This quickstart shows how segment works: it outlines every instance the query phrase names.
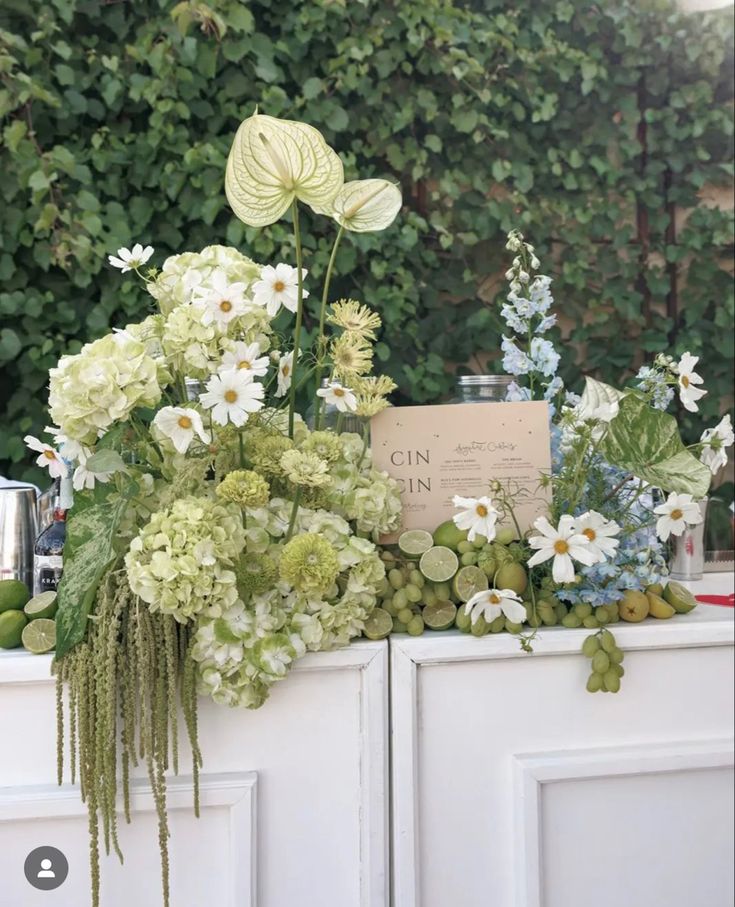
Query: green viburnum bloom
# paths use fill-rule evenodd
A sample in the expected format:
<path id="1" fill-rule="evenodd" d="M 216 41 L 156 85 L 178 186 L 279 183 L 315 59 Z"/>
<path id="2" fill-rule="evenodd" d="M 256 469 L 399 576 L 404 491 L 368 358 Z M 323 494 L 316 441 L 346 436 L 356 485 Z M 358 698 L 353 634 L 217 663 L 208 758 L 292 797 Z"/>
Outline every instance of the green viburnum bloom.
<path id="1" fill-rule="evenodd" d="M 333 586 L 340 570 L 337 552 L 330 542 L 318 535 L 311 533 L 295 536 L 283 549 L 280 562 L 280 577 L 300 592 L 311 595 L 323 595 Z"/>
<path id="2" fill-rule="evenodd" d="M 281 458 L 281 466 L 288 480 L 294 485 L 312 488 L 319 488 L 327 485 L 331 482 L 328 463 L 316 454 L 311 452 L 292 449 L 284 453 Z"/>
<path id="3" fill-rule="evenodd" d="M 342 455 L 343 447 L 339 436 L 331 431 L 314 431 L 309 436 L 301 445 L 301 451 L 315 454 L 328 463 L 336 462 Z"/>
<path id="4" fill-rule="evenodd" d="M 270 494 L 270 487 L 267 481 L 259 474 L 251 470 L 235 470 L 227 475 L 216 488 L 216 495 L 224 500 L 238 504 L 243 507 L 249 507 L 253 508 L 265 506 L 268 502 Z"/>
<path id="5" fill-rule="evenodd" d="M 246 453 L 254 467 L 260 472 L 268 476 L 281 477 L 285 474 L 281 464 L 281 459 L 284 453 L 293 449 L 293 441 L 284 435 L 257 428 L 247 434 L 246 439 Z"/>
<path id="6" fill-rule="evenodd" d="M 266 591 L 272 587 L 276 580 L 278 573 L 276 565 L 272 558 L 266 555 L 253 553 L 249 553 L 242 556 L 235 565 L 236 584 L 240 597 L 246 600 L 250 595 Z"/>

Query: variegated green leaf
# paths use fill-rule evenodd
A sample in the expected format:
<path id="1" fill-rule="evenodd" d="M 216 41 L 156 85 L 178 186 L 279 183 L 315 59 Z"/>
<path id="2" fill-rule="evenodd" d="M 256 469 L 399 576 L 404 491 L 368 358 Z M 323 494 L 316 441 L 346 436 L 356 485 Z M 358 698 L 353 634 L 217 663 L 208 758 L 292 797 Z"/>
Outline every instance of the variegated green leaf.
<path id="1" fill-rule="evenodd" d="M 250 226 L 262 227 L 277 222 L 296 198 L 317 210 L 329 207 L 343 184 L 344 178 L 342 162 L 317 130 L 304 123 L 278 119 L 256 113 L 241 124 L 236 134 L 227 162 L 225 184 L 227 198 L 236 216 Z"/>
<path id="2" fill-rule="evenodd" d="M 394 184 L 382 179 L 367 179 L 347 182 L 338 193 L 332 205 L 332 215 L 338 223 L 348 230 L 354 232 L 368 232 L 384 230 L 393 222 L 401 207 L 402 197 L 400 189 Z"/>

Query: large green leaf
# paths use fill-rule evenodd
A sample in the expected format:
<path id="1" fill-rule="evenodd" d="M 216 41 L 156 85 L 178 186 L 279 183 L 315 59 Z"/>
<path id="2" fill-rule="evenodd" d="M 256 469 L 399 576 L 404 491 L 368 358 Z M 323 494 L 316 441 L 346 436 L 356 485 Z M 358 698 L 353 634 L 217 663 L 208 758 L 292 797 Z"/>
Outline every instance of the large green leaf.
<path id="1" fill-rule="evenodd" d="M 601 446 L 602 453 L 613 464 L 630 472 L 666 492 L 689 493 L 698 498 L 705 496 L 709 488 L 711 477 L 709 469 L 684 447 L 675 417 L 654 409 L 635 394 L 630 394 L 619 401 L 619 413 L 611 422 Z"/>
<path id="2" fill-rule="evenodd" d="M 120 520 L 128 503 L 125 498 L 113 504 L 105 502 L 90 505 L 79 511 L 75 507 L 68 520 L 64 556 L 64 570 L 57 594 L 58 608 L 56 619 L 57 636 L 56 657 L 60 658 L 84 638 L 87 619 L 92 607 L 99 584 L 104 574 L 117 559 L 114 542 Z"/>

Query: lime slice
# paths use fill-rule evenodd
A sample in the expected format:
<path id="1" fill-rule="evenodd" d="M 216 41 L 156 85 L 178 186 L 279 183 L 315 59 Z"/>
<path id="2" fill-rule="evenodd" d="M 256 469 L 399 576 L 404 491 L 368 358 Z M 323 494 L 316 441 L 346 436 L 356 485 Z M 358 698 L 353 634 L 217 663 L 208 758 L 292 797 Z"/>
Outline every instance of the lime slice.
<path id="1" fill-rule="evenodd" d="M 22 632 L 22 643 L 25 649 L 34 654 L 43 654 L 49 652 L 55 648 L 56 642 L 56 629 L 55 622 L 49 619 L 41 618 L 32 621 L 25 626 Z"/>
<path id="2" fill-rule="evenodd" d="M 428 579 L 437 583 L 445 582 L 453 578 L 459 566 L 457 555 L 449 548 L 442 546 L 434 546 L 423 554 L 419 564 L 420 572 Z"/>
<path id="3" fill-rule="evenodd" d="M 489 586 L 488 578 L 484 571 L 478 567 L 470 565 L 462 567 L 454 578 L 453 585 L 454 591 L 458 598 L 463 602 L 469 601 L 475 593 L 488 590 Z"/>
<path id="4" fill-rule="evenodd" d="M 436 630 L 444 630 L 452 626 L 457 615 L 457 609 L 454 603 L 447 601 L 440 601 L 423 609 L 422 615 L 424 622 L 429 629 Z"/>
<path id="5" fill-rule="evenodd" d="M 363 632 L 365 637 L 372 640 L 379 640 L 388 636 L 393 628 L 393 620 L 390 614 L 382 608 L 376 607 L 366 621 Z"/>
<path id="6" fill-rule="evenodd" d="M 399 548 L 403 554 L 409 557 L 418 557 L 431 548 L 434 544 L 432 535 L 427 531 L 418 529 L 403 531 L 398 540 L 398 544 Z"/>
<path id="7" fill-rule="evenodd" d="M 679 613 L 686 613 L 692 610 L 697 605 L 697 601 L 693 594 L 686 587 L 679 583 L 671 580 L 663 590 L 663 598 Z"/>
<path id="8" fill-rule="evenodd" d="M 29 619 L 45 618 L 49 618 L 53 617 L 57 609 L 57 604 L 56 600 L 57 596 L 55 591 L 49 590 L 33 597 L 25 606 L 23 610 Z"/>

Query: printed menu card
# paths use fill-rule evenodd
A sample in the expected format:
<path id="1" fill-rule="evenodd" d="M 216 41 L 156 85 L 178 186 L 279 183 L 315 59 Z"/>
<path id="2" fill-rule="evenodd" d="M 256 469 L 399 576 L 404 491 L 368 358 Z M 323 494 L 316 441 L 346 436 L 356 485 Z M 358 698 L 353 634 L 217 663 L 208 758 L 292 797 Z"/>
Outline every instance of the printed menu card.
<path id="1" fill-rule="evenodd" d="M 536 517 L 546 511 L 551 491 L 541 486 L 541 476 L 551 474 L 549 411 L 547 402 L 499 402 L 399 407 L 389 408 L 373 418 L 371 424 L 371 446 L 375 466 L 390 473 L 402 485 L 403 529 L 421 528 L 430 531 L 454 515 L 453 496 L 477 497 L 489 494 L 490 481 L 499 480 L 512 496 L 514 510 L 522 531 L 528 528 Z M 501 525 L 513 525 L 509 517 Z M 381 540 L 388 543 L 396 537 Z"/>

